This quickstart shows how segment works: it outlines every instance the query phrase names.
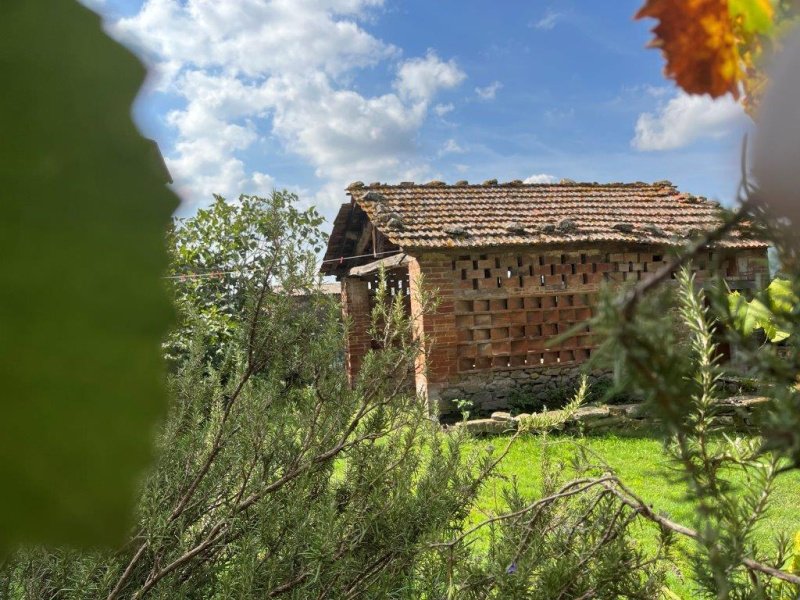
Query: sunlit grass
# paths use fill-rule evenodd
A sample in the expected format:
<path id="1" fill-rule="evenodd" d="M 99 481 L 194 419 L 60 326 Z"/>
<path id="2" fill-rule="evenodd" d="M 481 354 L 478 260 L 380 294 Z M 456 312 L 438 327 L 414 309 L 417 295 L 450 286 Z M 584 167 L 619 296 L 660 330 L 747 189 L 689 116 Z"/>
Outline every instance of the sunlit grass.
<path id="1" fill-rule="evenodd" d="M 695 526 L 695 505 L 687 496 L 687 487 L 670 467 L 660 434 L 650 428 L 593 436 L 578 439 L 565 435 L 549 435 L 546 442 L 548 457 L 563 470 L 564 477 L 570 477 L 571 457 L 575 455 L 577 443 L 583 444 L 593 456 L 593 462 L 607 464 L 636 493 L 657 511 L 680 523 Z M 490 513 L 495 514 L 503 510 L 502 489 L 515 479 L 519 488 L 525 495 L 534 499 L 540 496 L 541 468 L 544 446 L 542 438 L 528 436 L 517 440 L 500 466 L 501 478 L 491 482 L 484 488 L 478 506 L 469 519 L 476 523 Z M 793 534 L 800 529 L 800 473 L 792 472 L 781 476 L 777 482 L 766 518 L 758 524 L 755 540 L 761 548 L 770 548 L 776 536 Z M 669 588 L 682 598 L 693 598 L 691 576 L 687 555 L 691 542 L 683 540 L 680 545 L 675 568 L 669 579 Z M 657 545 L 656 527 L 644 523 L 636 528 L 636 536 L 643 549 L 653 551 Z M 493 446 L 497 450 L 506 443 L 507 438 L 490 438 L 474 442 L 479 447 Z M 735 484 L 740 477 L 731 473 L 731 480 Z"/>

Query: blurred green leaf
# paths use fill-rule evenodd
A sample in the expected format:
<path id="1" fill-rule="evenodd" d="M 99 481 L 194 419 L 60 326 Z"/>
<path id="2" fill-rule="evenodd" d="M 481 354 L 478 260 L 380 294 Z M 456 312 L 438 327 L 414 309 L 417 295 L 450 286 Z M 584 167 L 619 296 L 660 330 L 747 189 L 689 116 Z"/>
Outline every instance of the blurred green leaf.
<path id="1" fill-rule="evenodd" d="M 736 329 L 746 336 L 752 335 L 755 330 L 762 328 L 762 323 L 765 319 L 769 320 L 769 311 L 760 301 L 756 300 L 749 302 L 738 292 L 731 292 L 728 297 L 730 312 L 734 320 L 734 325 Z"/>
<path id="2" fill-rule="evenodd" d="M 791 314 L 800 300 L 799 301 L 794 292 L 790 281 L 786 279 L 776 278 L 771 282 L 766 291 L 769 302 L 770 308 L 774 313 L 787 315 Z"/>
<path id="3" fill-rule="evenodd" d="M 742 22 L 742 28 L 745 32 L 750 33 L 768 35 L 773 28 L 773 23 L 774 9 L 771 0 L 729 0 L 729 10 L 730 14 L 734 19 L 741 18 Z"/>
<path id="4" fill-rule="evenodd" d="M 732 317 L 734 327 L 741 333 L 746 336 L 752 335 L 755 330 L 763 329 L 769 341 L 775 343 L 785 340 L 791 335 L 787 332 L 780 329 L 777 323 L 776 315 L 791 313 L 797 299 L 790 287 L 790 283 L 785 280 L 775 279 L 763 292 L 764 301 L 758 298 L 754 298 L 748 302 L 739 292 L 731 292 L 728 296 L 729 310 Z"/>
<path id="5" fill-rule="evenodd" d="M 0 252 L 4 264 L 0 300 L 0 379 L 4 384 L 0 416 L 0 547 L 24 541 L 79 544 L 118 542 L 128 524 L 137 481 L 150 459 L 153 428 L 165 405 L 159 344 L 171 320 L 171 310 L 161 276 L 167 266 L 164 233 L 177 198 L 165 188 L 165 173 L 151 142 L 142 137 L 132 122 L 129 109 L 146 74 L 141 63 L 103 33 L 99 17 L 74 1 L 4 0 L 0 5 L 0 71 L 4 85 L 0 98 L 0 168 L 4 213 L 0 225 Z"/>

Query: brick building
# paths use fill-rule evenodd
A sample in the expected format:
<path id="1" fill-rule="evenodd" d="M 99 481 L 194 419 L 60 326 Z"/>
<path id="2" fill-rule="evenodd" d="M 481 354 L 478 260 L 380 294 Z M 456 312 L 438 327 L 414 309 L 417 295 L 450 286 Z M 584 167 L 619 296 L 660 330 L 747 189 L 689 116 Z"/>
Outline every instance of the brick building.
<path id="1" fill-rule="evenodd" d="M 552 340 L 590 317 L 601 285 L 635 282 L 653 275 L 673 248 L 719 223 L 718 204 L 677 190 L 670 182 L 615 184 L 524 184 L 518 181 L 502 184 L 490 180 L 481 185 L 441 183 L 388 185 L 353 183 L 347 191 L 351 201 L 342 205 L 335 220 L 321 272 L 342 281 L 342 310 L 351 320 L 347 350 L 347 367 L 351 378 L 356 377 L 362 358 L 372 345 L 367 330 L 379 265 L 386 267 L 391 293 L 404 295 L 409 312 L 417 316 L 414 291 L 421 273 L 427 286 L 438 289 L 440 302 L 436 313 L 418 318 L 417 328 L 433 339 L 426 367 L 415 374 L 417 389 L 438 404 L 441 412 L 450 411 L 452 399 L 471 399 L 481 410 L 504 407 L 512 390 L 522 387 L 533 393 L 574 374 L 597 346 L 590 330 L 556 345 Z M 703 254 L 695 264 L 697 280 L 707 277 L 711 270 L 720 269 L 733 289 L 754 288 L 768 276 L 767 245 L 739 229 Z"/>

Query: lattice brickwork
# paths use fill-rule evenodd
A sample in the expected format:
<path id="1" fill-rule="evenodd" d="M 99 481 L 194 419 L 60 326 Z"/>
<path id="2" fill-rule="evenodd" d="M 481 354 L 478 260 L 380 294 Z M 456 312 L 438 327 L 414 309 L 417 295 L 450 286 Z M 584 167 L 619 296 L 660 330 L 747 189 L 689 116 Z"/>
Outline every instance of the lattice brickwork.
<path id="1" fill-rule="evenodd" d="M 461 256 L 452 263 L 461 290 L 519 289 L 537 291 L 555 291 L 570 287 L 598 285 L 604 281 L 624 282 L 641 280 L 656 271 L 664 262 L 664 256 L 650 253 L 601 253 L 594 251 L 569 253 L 480 255 Z"/>
<path id="2" fill-rule="evenodd" d="M 652 252 L 604 252 L 594 249 L 585 251 L 502 254 L 498 253 L 462 255 L 452 260 L 452 275 L 456 282 L 454 313 L 457 333 L 458 372 L 463 372 L 580 363 L 588 359 L 596 345 L 588 326 L 578 334 L 557 344 L 556 339 L 577 325 L 591 318 L 600 285 L 605 282 L 620 284 L 637 282 L 652 276 L 665 262 L 665 255 Z M 727 277 L 753 270 L 752 261 L 709 253 L 697 258 L 694 271 L 698 280 L 706 278 L 712 269 L 719 268 Z"/>
<path id="3" fill-rule="evenodd" d="M 596 299 L 595 294 L 583 293 L 566 293 L 534 296 L 512 296 L 504 298 L 456 300 L 456 326 L 458 334 L 459 371 L 482 370 L 492 368 L 527 367 L 565 363 L 582 362 L 588 358 L 594 345 L 589 329 L 556 345 L 553 340 L 592 316 L 592 306 Z"/>

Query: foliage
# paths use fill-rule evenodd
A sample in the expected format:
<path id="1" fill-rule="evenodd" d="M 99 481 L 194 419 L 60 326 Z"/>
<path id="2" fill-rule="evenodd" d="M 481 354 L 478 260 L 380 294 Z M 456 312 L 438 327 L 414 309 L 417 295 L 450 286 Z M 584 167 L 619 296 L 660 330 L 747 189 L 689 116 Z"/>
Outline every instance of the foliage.
<path id="1" fill-rule="evenodd" d="M 322 219 L 313 207 L 302 211 L 294 206 L 300 201 L 295 194 L 285 191 L 275 191 L 267 198 L 242 195 L 237 202 L 228 202 L 219 195 L 210 207 L 199 209 L 194 216 L 177 220 L 169 235 L 169 246 L 172 258 L 170 272 L 180 323 L 166 344 L 168 356 L 175 361 L 185 358 L 195 336 L 200 332 L 206 337 L 205 346 L 214 353 L 216 362 L 221 360 L 230 341 L 239 333 L 246 299 L 265 273 L 269 273 L 272 282 L 287 279 L 302 281 L 308 286 L 314 285 L 315 256 L 324 241 L 324 236 L 319 229 Z"/>
<path id="2" fill-rule="evenodd" d="M 779 328 L 779 321 L 789 316 L 800 301 L 791 289 L 791 284 L 789 280 L 776 278 L 759 294 L 748 302 L 737 290 L 728 294 L 729 310 L 735 328 L 744 336 L 751 336 L 755 330 L 763 330 L 768 340 L 774 343 L 780 342 L 787 339 L 790 334 L 786 331 Z"/>
<path id="3" fill-rule="evenodd" d="M 74 1 L 10 0 L 0 4 L 0 52 L 4 87 L 0 99 L 0 135 L 4 147 L 0 167 L 5 213 L 0 225 L 0 250 L 4 259 L 4 279 L 0 296 L 0 376 L 3 382 L 3 414 L 0 420 L 0 475 L 5 491 L 0 497 L 0 550 L 21 541 L 67 542 L 81 545 L 118 542 L 130 521 L 136 482 L 151 459 L 151 430 L 167 408 L 160 345 L 172 317 L 161 277 L 168 264 L 162 236 L 178 199 L 164 187 L 167 177 L 153 142 L 143 138 L 131 120 L 131 105 L 145 77 L 145 69 L 134 56 L 103 33 L 99 17 Z"/>
<path id="4" fill-rule="evenodd" d="M 553 411 L 532 414 L 520 420 L 519 427 L 522 431 L 538 431 L 551 429 L 562 425 L 575 415 L 577 411 L 584 403 L 587 397 L 588 391 L 588 379 L 586 375 L 583 375 L 572 399 L 568 401 L 554 416 Z"/>
<path id="5" fill-rule="evenodd" d="M 654 29 L 656 38 L 651 45 L 662 48 L 667 60 L 666 75 L 674 80 L 688 93 L 700 94 L 707 93 L 714 97 L 730 93 L 737 98 L 739 93 L 738 84 L 741 78 L 741 68 L 727 0 L 692 0 L 688 2 L 675 2 L 667 0 L 650 0 L 637 13 L 636 18 L 652 17 L 661 21 Z"/>
<path id="6" fill-rule="evenodd" d="M 247 309 L 255 328 L 230 343 L 219 367 L 212 366 L 199 339 L 189 358 L 169 380 L 175 404 L 158 442 L 160 460 L 140 495 L 139 523 L 128 544 L 115 553 L 75 555 L 66 551 L 33 552 L 19 559 L 15 572 L 28 597 L 49 597 L 73 588 L 82 597 L 174 597 L 186 594 L 193 597 L 383 597 L 381 590 L 394 591 L 406 588 L 414 561 L 421 549 L 463 517 L 483 472 L 491 466 L 491 456 L 463 457 L 458 436 L 443 439 L 418 400 L 404 391 L 404 376 L 417 348 L 404 342 L 410 323 L 393 319 L 397 312 L 390 306 L 378 310 L 391 344 L 367 357 L 358 384 L 350 390 L 336 357 L 343 338 L 336 303 L 314 292 L 301 299 L 291 293 L 309 287 L 312 281 L 285 282 L 279 293 L 264 285 Z M 386 298 L 386 287 L 381 288 L 378 299 Z"/>
<path id="7" fill-rule="evenodd" d="M 438 545 L 444 550 L 437 561 L 425 566 L 418 577 L 426 594 L 413 597 L 468 599 L 494 599 L 517 598 L 549 600 L 556 598 L 657 598 L 663 588 L 665 559 L 672 540 L 666 531 L 656 552 L 646 553 L 632 540 L 637 511 L 621 502 L 601 484 L 615 480 L 612 475 L 598 476 L 597 471 L 585 457 L 576 457 L 572 466 L 578 478 L 564 482 L 564 465 L 548 459 L 548 444 L 544 443 L 539 490 L 534 501 L 522 493 L 514 480 L 503 492 L 502 502 L 506 510 L 465 531 L 450 543 Z M 473 549 L 480 546 L 479 535 L 483 535 L 483 553 Z"/>
<path id="8" fill-rule="evenodd" d="M 789 569 L 794 573 L 800 574 L 800 530 L 794 535 L 793 546 L 793 555 Z"/>
<path id="9" fill-rule="evenodd" d="M 463 421 L 467 421 L 474 407 L 473 401 L 468 399 L 456 399 L 454 403 L 461 416 Z"/>
<path id="10" fill-rule="evenodd" d="M 794 3 L 789 0 L 690 0 L 686 2 L 671 0 L 647 0 L 635 18 L 654 18 L 660 21 L 654 29 L 655 38 L 650 46 L 661 48 L 667 61 L 665 73 L 689 94 L 708 94 L 715 98 L 729 93 L 736 99 L 743 93 L 745 108 L 753 114 L 766 88 L 765 60 L 774 53 L 784 35 L 795 21 L 797 15 Z"/>
<path id="11" fill-rule="evenodd" d="M 507 498 L 513 512 L 504 516 L 487 549 L 473 550 L 465 540 L 484 527 L 468 530 L 466 520 L 485 481 L 491 477 L 507 450 L 474 452 L 462 430 L 444 431 L 430 419 L 424 402 L 409 392 L 407 376 L 424 341 L 411 338 L 413 320 L 405 314 L 401 296 L 391 297 L 382 279 L 376 294 L 372 331 L 379 344 L 366 357 L 355 385 L 351 389 L 338 359 L 344 336 L 336 303 L 314 290 L 312 275 L 302 270 L 282 273 L 269 270 L 253 281 L 239 325 L 219 360 L 206 346 L 210 336 L 195 336 L 189 355 L 168 379 L 175 404 L 158 436 L 158 463 L 140 490 L 138 522 L 127 543 L 113 551 L 77 552 L 65 549 L 30 548 L 20 552 L 5 566 L 6 594 L 26 598 L 233 597 L 344 598 L 545 597 L 558 590 L 571 597 L 578 590 L 614 593 L 622 597 L 648 597 L 660 586 L 661 568 L 634 548 L 628 533 L 635 511 L 603 495 L 579 497 L 580 484 L 557 481 L 557 469 L 548 470 L 546 497 L 532 500 L 516 492 Z M 418 302 L 426 311 L 435 301 L 423 292 Z M 293 257 L 301 251 L 283 246 L 280 250 Z M 627 567 L 622 577 L 616 568 L 621 562 Z"/>
<path id="12" fill-rule="evenodd" d="M 538 390 L 534 393 L 533 389 L 522 386 L 518 388 L 513 389 L 509 397 L 509 406 L 513 414 L 536 413 L 545 410 L 555 410 L 562 409 L 570 403 L 580 388 L 580 381 L 576 383 L 565 383 L 546 388 L 545 394 Z M 585 402 L 617 405 L 637 402 L 641 399 L 616 385 L 612 377 L 605 376 L 596 376 L 586 391 Z"/>
<path id="13" fill-rule="evenodd" d="M 587 432 L 584 437 L 556 434 L 548 437 L 548 442 L 543 444 L 539 436 L 519 437 L 498 467 L 498 477 L 487 481 L 473 510 L 473 519 L 477 520 L 487 513 L 503 511 L 503 490 L 515 483 L 523 495 L 530 496 L 538 492 L 542 477 L 541 464 L 544 459 L 557 465 L 563 477 L 568 480 L 578 476 L 572 469 L 575 452 L 581 451 L 603 471 L 611 471 L 657 513 L 680 523 L 692 523 L 697 511 L 697 502 L 688 497 L 689 485 L 676 477 L 675 466 L 663 442 L 665 435 L 660 425 L 647 423 L 636 426 L 630 424 L 601 432 Z M 800 472 L 795 471 L 777 478 L 765 518 L 756 525 L 752 543 L 769 548 L 775 537 L 800 529 L 800 513 L 797 509 L 797 496 L 800 489 Z M 667 585 L 679 598 L 688 599 L 698 596 L 689 554 L 694 543 L 691 539 L 678 537 L 669 555 L 670 562 L 667 566 Z M 653 554 L 660 544 L 660 526 L 642 522 L 633 528 L 633 536 L 639 550 Z M 736 488 L 746 482 L 745 474 L 739 468 L 727 468 L 726 476 Z M 474 444 L 479 448 L 500 443 L 501 437 L 478 439 Z"/>
<path id="14" fill-rule="evenodd" d="M 790 438 L 769 441 L 769 428 L 764 429 L 765 437 L 753 439 L 732 435 L 718 436 L 726 425 L 717 418 L 715 407 L 719 396 L 719 379 L 724 374 L 715 340 L 723 333 L 707 308 L 705 291 L 697 287 L 687 268 L 679 275 L 678 314 L 685 342 L 675 335 L 654 345 L 650 337 L 655 326 L 670 331 L 665 322 L 671 318 L 663 316 L 660 323 L 649 318 L 628 320 L 613 301 L 604 304 L 607 339 L 605 351 L 615 357 L 619 376 L 640 390 L 663 419 L 670 432 L 669 447 L 675 460 L 676 475 L 688 484 L 692 499 L 698 503 L 696 529 L 675 528 L 696 542 L 694 561 L 696 577 L 706 595 L 720 598 L 783 597 L 789 587 L 771 575 L 770 569 L 780 569 L 787 557 L 787 545 L 781 541 L 768 553 L 753 544 L 754 528 L 766 512 L 775 480 L 784 469 L 781 456 L 793 454 L 795 442 Z M 773 403 L 764 419 L 768 422 L 781 412 L 780 405 L 795 402 L 796 388 L 785 388 L 785 383 L 771 392 Z M 709 289 L 715 312 L 723 322 L 731 322 L 724 285 Z M 732 471 L 742 472 L 746 484 L 735 487 L 729 478 Z M 775 382 L 777 373 L 758 372 L 758 378 Z M 651 307 L 645 304 L 638 307 L 638 316 L 650 315 Z"/>

